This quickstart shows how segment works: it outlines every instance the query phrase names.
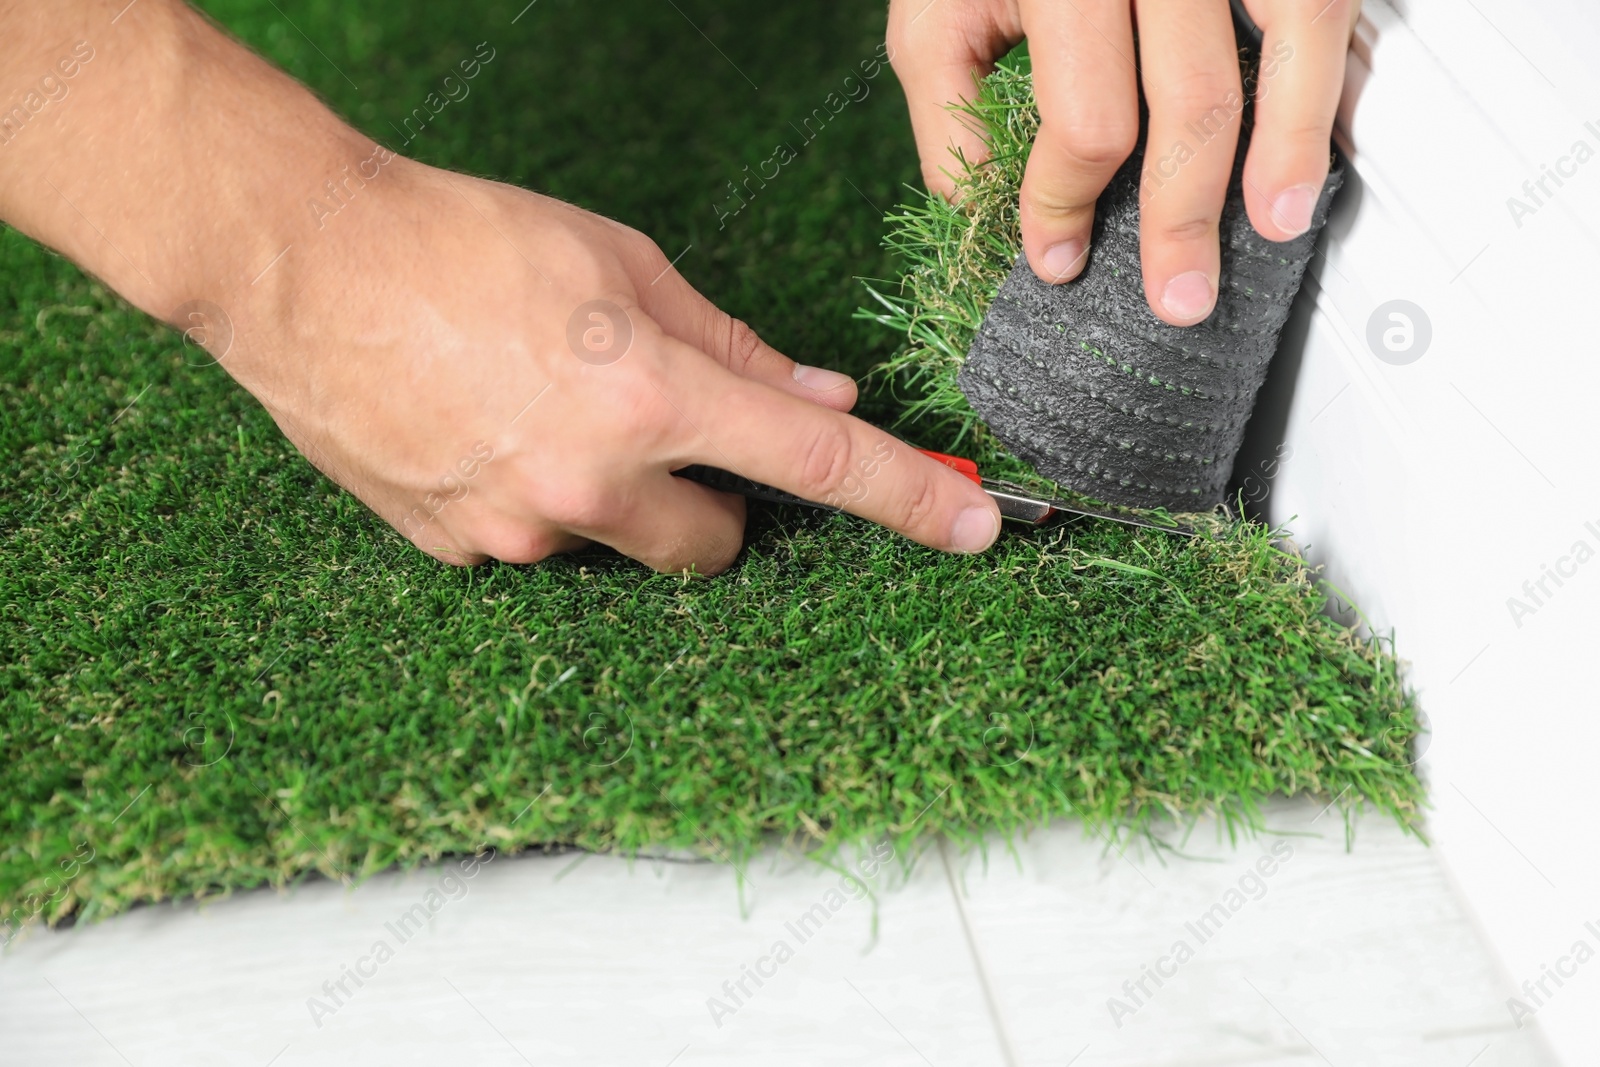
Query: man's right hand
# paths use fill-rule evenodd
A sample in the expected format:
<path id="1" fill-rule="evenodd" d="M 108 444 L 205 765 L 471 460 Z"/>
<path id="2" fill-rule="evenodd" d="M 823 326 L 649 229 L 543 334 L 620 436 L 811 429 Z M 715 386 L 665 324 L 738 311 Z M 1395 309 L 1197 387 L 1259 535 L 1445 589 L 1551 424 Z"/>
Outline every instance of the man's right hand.
<path id="1" fill-rule="evenodd" d="M 264 295 L 234 313 L 233 350 L 223 359 L 309 457 L 427 552 L 450 562 L 531 562 L 591 541 L 602 542 L 661 571 L 720 572 L 741 546 L 745 502 L 670 474 L 691 463 L 717 466 L 813 500 L 832 502 L 935 548 L 977 552 L 994 541 L 1000 518 L 993 502 L 968 480 L 846 412 L 856 400 L 855 384 L 845 375 L 797 364 L 696 293 L 648 238 L 624 226 L 543 196 L 395 158 L 315 237 L 293 246 Z"/>
<path id="2" fill-rule="evenodd" d="M 697 294 L 653 243 L 633 230 L 544 196 L 394 158 L 336 119 L 303 88 L 222 34 L 177 0 L 70 0 L 39 6 L 1 3 L 0 74 L 24 80 L 83 39 L 95 57 L 7 149 L 8 167 L 0 176 L 0 216 L 83 265 L 138 306 L 185 329 L 266 406 L 283 430 L 312 461 L 431 555 L 450 562 L 531 561 L 596 540 L 663 571 L 719 572 L 740 548 L 745 502 L 671 475 L 686 464 L 709 464 L 856 513 L 940 550 L 983 551 L 1000 529 L 994 502 L 963 477 L 848 414 L 856 389 L 845 376 L 797 365 Z"/>

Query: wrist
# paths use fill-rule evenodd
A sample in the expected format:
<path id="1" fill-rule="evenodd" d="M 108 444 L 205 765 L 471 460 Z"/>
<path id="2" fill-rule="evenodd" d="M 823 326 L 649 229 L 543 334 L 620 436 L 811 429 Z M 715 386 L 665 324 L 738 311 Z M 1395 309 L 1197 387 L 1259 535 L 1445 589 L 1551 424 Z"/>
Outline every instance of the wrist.
<path id="1" fill-rule="evenodd" d="M 218 30 L 179 0 L 144 0 L 130 7 L 91 0 L 71 0 L 48 16 L 21 15 L 38 28 L 26 47 L 6 55 L 5 67 L 18 73 L 45 64 L 64 88 L 0 146 L 6 165 L 0 181 L 0 217 L 72 259 L 140 308 L 168 322 L 179 305 L 200 300 L 227 308 L 258 302 L 272 290 L 264 278 L 282 252 L 318 223 L 307 203 L 324 185 L 373 155 L 374 145 L 338 119 L 300 85 Z M 77 73 L 66 80 L 53 52 L 79 57 Z"/>

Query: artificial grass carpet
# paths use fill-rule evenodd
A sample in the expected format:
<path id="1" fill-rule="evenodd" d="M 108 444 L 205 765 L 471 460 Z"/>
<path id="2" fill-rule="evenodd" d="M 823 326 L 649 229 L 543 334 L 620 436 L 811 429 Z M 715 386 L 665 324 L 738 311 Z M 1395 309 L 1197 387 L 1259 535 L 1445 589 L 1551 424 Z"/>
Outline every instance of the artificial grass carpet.
<path id="1" fill-rule="evenodd" d="M 1096 203 L 1090 256 L 1081 274 L 1069 284 L 1053 285 L 1037 277 L 1022 254 L 996 294 L 964 360 L 957 384 L 990 431 L 1040 473 L 1119 504 L 1196 511 L 1222 504 L 1252 410 L 1343 175 L 1342 161 L 1335 160 L 1306 231 L 1288 242 L 1270 242 L 1257 233 L 1245 210 L 1243 168 L 1254 125 L 1254 107 L 1247 105 L 1238 113 L 1238 142 L 1219 222 L 1220 268 L 1216 305 L 1204 321 L 1182 328 L 1160 322 L 1149 309 L 1141 265 L 1141 194 L 1173 161 L 1155 157 L 1145 171 L 1147 129 Z M 1253 84 L 1259 50 L 1243 45 L 1238 53 L 1245 85 Z M 1021 72 L 1006 70 L 996 79 L 995 90 L 1032 86 Z M 983 191 L 1014 203 L 1018 190 L 983 185 Z"/>
<path id="2" fill-rule="evenodd" d="M 447 568 L 422 556 L 294 453 L 259 407 L 218 368 L 191 366 L 177 337 L 15 232 L 0 235 L 0 431 L 9 459 L 0 475 L 0 767 L 0 924 L 110 913 L 140 902 L 288 882 L 311 872 L 350 878 L 442 853 L 563 843 L 594 848 L 680 847 L 728 857 L 775 836 L 819 849 L 873 836 L 1016 829 L 1067 812 L 1120 828 L 1217 808 L 1246 823 L 1266 794 L 1314 792 L 1413 819 L 1422 792 L 1405 753 L 1417 720 L 1392 658 L 1330 621 L 1302 565 L 1251 525 L 1193 541 L 1096 522 L 1006 535 L 983 557 L 942 556 L 846 516 L 754 506 L 745 556 L 715 581 L 658 575 L 599 550 L 530 567 Z M 902 337 L 849 314 L 862 295 L 853 275 L 889 276 L 902 268 L 880 246 L 881 211 L 916 170 L 902 105 L 886 71 L 869 97 L 843 110 L 739 216 L 716 228 L 726 186 L 878 46 L 883 12 L 699 3 L 544 1 L 512 26 L 521 2 L 465 9 L 279 0 L 314 48 L 266 0 L 217 0 L 207 9 L 378 137 L 490 31 L 503 56 L 407 152 L 546 190 L 650 231 L 695 284 L 792 355 L 858 372 L 895 354 Z M 905 399 L 894 376 L 862 409 L 925 446 L 958 447 L 963 415 Z M 1005 247 L 1004 225 L 950 233 Z"/>

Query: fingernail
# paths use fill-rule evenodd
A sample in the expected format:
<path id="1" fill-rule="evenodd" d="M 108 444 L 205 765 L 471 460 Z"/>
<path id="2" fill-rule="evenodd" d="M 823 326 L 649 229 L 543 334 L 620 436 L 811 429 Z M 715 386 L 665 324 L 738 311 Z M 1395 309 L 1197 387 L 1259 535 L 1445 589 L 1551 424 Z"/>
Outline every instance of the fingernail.
<path id="1" fill-rule="evenodd" d="M 1215 296 L 1210 280 L 1202 271 L 1190 271 L 1179 275 L 1170 280 L 1163 292 L 1162 303 L 1169 315 L 1185 322 L 1196 322 L 1206 317 L 1214 306 Z"/>
<path id="2" fill-rule="evenodd" d="M 1274 221 L 1280 229 L 1296 237 L 1310 229 L 1312 215 L 1319 196 L 1319 189 L 1309 184 L 1301 184 L 1282 191 L 1273 203 L 1272 212 Z"/>
<path id="3" fill-rule="evenodd" d="M 1045 280 L 1055 283 L 1067 280 L 1075 275 L 1081 268 L 1081 262 L 1085 258 L 1086 246 L 1081 240 L 1072 239 L 1053 244 L 1045 249 L 1042 259 L 1046 274 Z"/>
<path id="4" fill-rule="evenodd" d="M 954 551 L 969 554 L 983 552 L 993 544 L 999 534 L 999 525 L 994 512 L 988 508 L 970 507 L 961 512 L 951 531 L 951 546 Z"/>
<path id="5" fill-rule="evenodd" d="M 823 368 L 800 364 L 796 364 L 793 374 L 794 379 L 809 389 L 819 393 L 828 392 L 853 384 L 853 379 L 847 375 Z"/>

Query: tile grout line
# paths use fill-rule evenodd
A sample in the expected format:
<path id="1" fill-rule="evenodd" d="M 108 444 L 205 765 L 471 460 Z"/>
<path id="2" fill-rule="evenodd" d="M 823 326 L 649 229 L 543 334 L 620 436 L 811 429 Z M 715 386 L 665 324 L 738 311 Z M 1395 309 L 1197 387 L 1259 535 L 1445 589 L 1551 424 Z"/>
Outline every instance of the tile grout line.
<path id="1" fill-rule="evenodd" d="M 1017 1067 L 1018 1062 L 986 967 L 978 947 L 947 852 L 946 839 L 940 834 L 937 846 L 948 884 L 964 937 L 999 1045 L 1006 1067 Z"/>

